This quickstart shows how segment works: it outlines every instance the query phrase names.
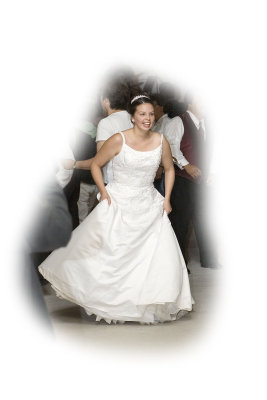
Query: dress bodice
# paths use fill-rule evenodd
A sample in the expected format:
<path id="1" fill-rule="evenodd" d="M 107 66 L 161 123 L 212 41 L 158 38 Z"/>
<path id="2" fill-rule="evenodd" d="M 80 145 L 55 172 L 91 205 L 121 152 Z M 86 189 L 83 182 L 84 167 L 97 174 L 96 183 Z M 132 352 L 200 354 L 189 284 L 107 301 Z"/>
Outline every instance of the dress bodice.
<path id="1" fill-rule="evenodd" d="M 132 187 L 141 188 L 152 186 L 155 178 L 155 176 L 161 160 L 163 136 L 161 134 L 161 142 L 159 146 L 153 150 L 149 151 L 137 151 L 126 144 L 124 134 L 120 132 L 123 139 L 123 144 L 120 152 L 113 160 L 113 178 L 116 183 Z"/>

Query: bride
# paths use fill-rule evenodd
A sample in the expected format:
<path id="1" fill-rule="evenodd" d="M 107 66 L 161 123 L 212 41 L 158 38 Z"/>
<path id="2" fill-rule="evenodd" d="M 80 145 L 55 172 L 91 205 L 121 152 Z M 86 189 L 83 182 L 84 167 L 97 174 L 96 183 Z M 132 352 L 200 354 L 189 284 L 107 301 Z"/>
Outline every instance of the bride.
<path id="1" fill-rule="evenodd" d="M 186 312 L 191 311 L 193 300 L 191 296 L 187 270 L 176 238 L 167 215 L 171 212 L 170 197 L 174 181 L 174 169 L 169 144 L 162 134 L 151 131 L 154 121 L 154 111 L 151 99 L 145 95 L 138 95 L 132 99 L 129 109 L 134 127 L 123 132 L 116 133 L 104 143 L 94 159 L 76 162 L 76 168 L 91 169 L 93 177 L 99 189 L 99 204 L 83 222 L 74 230 L 70 241 L 66 247 L 55 250 L 39 267 L 39 271 L 51 284 L 57 295 L 83 307 L 88 315 L 96 315 L 96 321 L 103 319 L 109 323 L 113 322 L 136 321 L 144 323 L 154 323 L 175 320 Z M 152 185 L 160 162 L 165 171 L 165 199 Z M 111 159 L 113 164 L 113 181 L 104 186 L 101 169 Z"/>

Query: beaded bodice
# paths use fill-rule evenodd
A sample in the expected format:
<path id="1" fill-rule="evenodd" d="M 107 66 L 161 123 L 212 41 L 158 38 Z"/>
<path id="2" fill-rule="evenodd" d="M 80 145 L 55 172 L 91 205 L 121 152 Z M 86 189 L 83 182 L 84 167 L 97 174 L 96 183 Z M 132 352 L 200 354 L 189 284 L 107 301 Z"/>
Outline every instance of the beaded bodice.
<path id="1" fill-rule="evenodd" d="M 134 188 L 141 188 L 145 187 L 152 186 L 154 181 L 155 176 L 160 163 L 162 151 L 162 137 L 161 139 L 161 143 L 158 147 L 153 150 L 149 151 L 138 151 L 132 148 L 126 144 L 124 134 L 120 132 L 123 138 L 123 143 L 122 148 L 120 152 L 113 160 L 113 182 Z"/>

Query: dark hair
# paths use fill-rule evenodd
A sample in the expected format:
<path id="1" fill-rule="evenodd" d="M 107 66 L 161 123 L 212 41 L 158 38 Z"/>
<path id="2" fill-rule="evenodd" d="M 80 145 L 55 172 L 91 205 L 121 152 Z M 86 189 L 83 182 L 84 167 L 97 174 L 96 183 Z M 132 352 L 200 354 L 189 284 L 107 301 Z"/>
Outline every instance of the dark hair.
<path id="1" fill-rule="evenodd" d="M 130 89 L 128 84 L 124 82 L 120 79 L 116 79 L 109 82 L 105 87 L 102 92 L 102 96 L 103 98 L 107 98 L 110 102 L 110 107 L 113 109 L 122 110 L 126 110 L 128 105 L 131 94 Z"/>
<path id="2" fill-rule="evenodd" d="M 156 76 L 148 76 L 145 82 L 144 83 L 143 88 L 143 92 L 148 93 L 150 96 L 153 92 L 153 87 L 157 86 Z"/>
<path id="3" fill-rule="evenodd" d="M 170 111 L 172 106 L 172 102 L 174 101 L 168 101 L 168 102 L 164 104 L 163 109 L 164 114 L 168 114 Z"/>
<path id="4" fill-rule="evenodd" d="M 187 108 L 187 104 L 182 102 L 178 102 L 177 100 L 172 100 L 165 104 L 164 109 L 163 108 L 164 113 L 167 113 L 169 118 L 173 118 L 179 116 L 180 116 L 186 112 Z"/>
<path id="5" fill-rule="evenodd" d="M 143 97 L 139 97 L 135 100 L 133 102 L 130 102 L 128 109 L 129 113 L 133 116 L 135 114 L 137 106 L 141 105 L 142 104 L 148 103 L 152 105 L 153 107 L 153 103 L 150 97 L 145 93 L 140 93 L 136 95 L 138 96 L 142 96 Z M 133 99 L 135 97 L 134 95 Z M 132 101 L 134 99 L 130 100 Z"/>
<path id="6" fill-rule="evenodd" d="M 172 84 L 171 84 L 167 82 L 164 82 L 159 85 L 159 93 L 162 97 L 163 101 L 164 104 L 171 100 L 174 100 L 175 98 L 175 89 Z"/>
<path id="7" fill-rule="evenodd" d="M 152 101 L 157 103 L 157 105 L 162 106 L 160 107 L 164 106 L 164 102 L 165 100 L 161 94 L 157 93 L 152 95 L 151 94 L 151 99 Z"/>

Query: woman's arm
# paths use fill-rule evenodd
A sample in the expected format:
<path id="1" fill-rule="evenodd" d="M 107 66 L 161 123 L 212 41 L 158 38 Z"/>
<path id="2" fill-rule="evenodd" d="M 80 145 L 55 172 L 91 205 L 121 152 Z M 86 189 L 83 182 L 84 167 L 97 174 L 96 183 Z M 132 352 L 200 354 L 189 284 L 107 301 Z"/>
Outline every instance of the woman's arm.
<path id="1" fill-rule="evenodd" d="M 103 145 L 96 155 L 92 160 L 91 166 L 91 170 L 92 176 L 99 190 L 101 196 L 100 201 L 107 199 L 110 205 L 111 201 L 107 191 L 104 184 L 101 168 L 103 166 L 120 152 L 122 145 L 122 138 L 119 133 L 114 135 L 106 141 L 105 141 Z"/>
<path id="2" fill-rule="evenodd" d="M 174 169 L 172 156 L 170 147 L 168 142 L 166 138 L 164 136 L 163 140 L 162 157 L 161 161 L 165 172 L 165 197 L 163 209 L 168 215 L 172 210 L 170 200 L 171 193 L 174 183 L 175 177 L 175 173 Z"/>

